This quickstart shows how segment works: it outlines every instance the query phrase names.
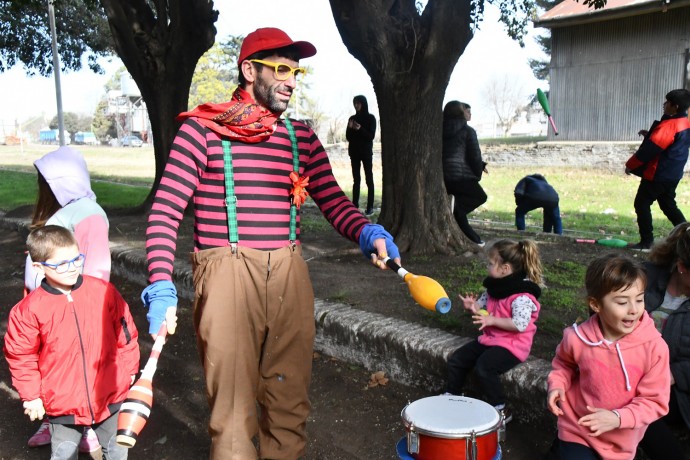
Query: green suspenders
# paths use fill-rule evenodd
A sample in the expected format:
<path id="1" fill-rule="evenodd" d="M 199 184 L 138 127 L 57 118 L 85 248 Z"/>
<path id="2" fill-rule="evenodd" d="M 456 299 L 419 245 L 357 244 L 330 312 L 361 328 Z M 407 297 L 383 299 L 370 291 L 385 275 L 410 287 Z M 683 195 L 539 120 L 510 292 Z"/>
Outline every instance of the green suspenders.
<path id="1" fill-rule="evenodd" d="M 235 253 L 239 240 L 237 218 L 237 199 L 234 189 L 234 182 L 232 160 L 231 144 L 229 140 L 223 138 L 222 143 L 224 158 L 225 196 L 225 201 L 227 214 L 229 243 Z M 292 146 L 293 162 L 293 171 L 299 174 L 299 154 L 297 141 L 293 127 L 289 119 L 285 118 L 284 122 L 288 131 Z M 290 218 L 289 239 L 291 244 L 294 244 L 296 240 L 296 219 L 297 207 L 293 202 L 290 209 Z"/>

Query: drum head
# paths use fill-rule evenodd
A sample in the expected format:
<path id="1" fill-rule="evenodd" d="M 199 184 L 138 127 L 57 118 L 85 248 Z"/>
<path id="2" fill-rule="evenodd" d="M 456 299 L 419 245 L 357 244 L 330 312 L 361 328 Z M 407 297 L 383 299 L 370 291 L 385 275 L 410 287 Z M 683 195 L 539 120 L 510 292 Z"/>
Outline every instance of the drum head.
<path id="1" fill-rule="evenodd" d="M 443 395 L 424 398 L 416 401 L 405 407 L 401 414 L 404 423 L 407 428 L 413 427 L 417 433 L 438 437 L 452 439 L 466 437 L 473 432 L 478 435 L 494 431 L 500 423 L 500 415 L 494 407 L 487 403 L 476 399 L 451 395 Z"/>

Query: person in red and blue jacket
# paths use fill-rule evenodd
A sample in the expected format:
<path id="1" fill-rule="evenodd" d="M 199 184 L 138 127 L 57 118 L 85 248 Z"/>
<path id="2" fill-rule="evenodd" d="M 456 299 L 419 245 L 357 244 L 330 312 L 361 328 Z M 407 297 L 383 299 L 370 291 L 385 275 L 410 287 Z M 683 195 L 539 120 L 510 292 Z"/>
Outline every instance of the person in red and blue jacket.
<path id="1" fill-rule="evenodd" d="M 652 202 L 657 201 L 661 210 L 674 226 L 687 221 L 675 201 L 676 189 L 683 175 L 684 168 L 687 161 L 690 144 L 690 122 L 688 118 L 687 111 L 690 106 L 690 91 L 683 89 L 677 89 L 669 92 L 663 105 L 663 115 L 660 121 L 654 121 L 649 131 L 641 130 L 638 134 L 645 136 L 642 143 L 635 154 L 625 163 L 625 174 L 633 174 L 642 178 L 634 202 L 634 207 L 637 217 L 641 241 L 630 248 L 645 250 L 649 249 L 654 241 L 651 208 Z"/>

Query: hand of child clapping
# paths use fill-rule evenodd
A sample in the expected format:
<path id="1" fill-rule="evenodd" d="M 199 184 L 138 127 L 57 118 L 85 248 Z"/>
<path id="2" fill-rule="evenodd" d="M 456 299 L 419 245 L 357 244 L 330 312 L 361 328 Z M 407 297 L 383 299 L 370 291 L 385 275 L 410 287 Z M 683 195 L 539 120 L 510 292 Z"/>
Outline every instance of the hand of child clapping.
<path id="1" fill-rule="evenodd" d="M 480 309 L 477 313 L 473 314 L 472 318 L 473 320 L 473 324 L 479 325 L 479 331 L 481 331 L 486 327 L 495 325 L 495 317 L 491 316 L 486 310 Z"/>
<path id="2" fill-rule="evenodd" d="M 475 294 L 470 293 L 466 293 L 464 297 L 461 293 L 458 297 L 461 301 L 463 305 L 464 309 L 470 312 L 474 315 L 478 312 L 480 308 L 477 302 L 476 303 L 477 298 Z"/>

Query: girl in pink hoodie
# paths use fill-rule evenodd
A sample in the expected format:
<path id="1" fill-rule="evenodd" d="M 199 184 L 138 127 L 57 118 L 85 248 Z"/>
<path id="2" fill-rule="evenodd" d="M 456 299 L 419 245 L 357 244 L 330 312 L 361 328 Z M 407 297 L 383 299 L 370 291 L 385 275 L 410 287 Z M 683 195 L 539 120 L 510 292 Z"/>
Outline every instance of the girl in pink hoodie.
<path id="1" fill-rule="evenodd" d="M 585 280 L 588 302 L 592 315 L 582 324 L 565 329 L 563 338 L 556 351 L 548 381 L 547 407 L 558 419 L 558 434 L 561 460 L 586 460 L 590 459 L 631 460 L 635 457 L 637 446 L 649 424 L 668 412 L 670 380 L 668 348 L 645 309 L 644 300 L 646 276 L 642 267 L 632 259 L 614 253 L 594 260 L 587 269 Z"/>

